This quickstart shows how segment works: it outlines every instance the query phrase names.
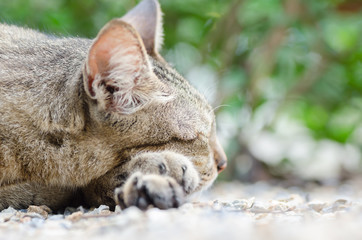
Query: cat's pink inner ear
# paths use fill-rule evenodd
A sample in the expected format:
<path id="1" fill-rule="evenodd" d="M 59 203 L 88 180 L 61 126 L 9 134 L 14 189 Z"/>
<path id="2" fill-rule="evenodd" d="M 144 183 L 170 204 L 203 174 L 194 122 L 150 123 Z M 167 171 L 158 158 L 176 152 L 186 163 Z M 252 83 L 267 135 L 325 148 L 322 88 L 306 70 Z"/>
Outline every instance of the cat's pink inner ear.
<path id="1" fill-rule="evenodd" d="M 133 28 L 128 24 L 120 20 L 113 20 L 106 25 L 99 33 L 89 52 L 88 59 L 88 88 L 90 95 L 94 97 L 93 83 L 97 76 L 102 77 L 107 77 L 117 65 L 124 64 L 128 66 L 127 71 L 131 74 L 139 71 L 143 64 L 147 64 L 144 47 L 141 42 L 140 38 Z"/>

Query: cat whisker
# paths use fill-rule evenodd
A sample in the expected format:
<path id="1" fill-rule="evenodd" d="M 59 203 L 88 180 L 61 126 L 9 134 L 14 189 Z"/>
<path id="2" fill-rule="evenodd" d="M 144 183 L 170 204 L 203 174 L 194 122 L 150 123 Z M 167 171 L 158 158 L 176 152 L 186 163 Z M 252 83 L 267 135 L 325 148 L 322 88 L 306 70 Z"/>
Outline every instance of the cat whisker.
<path id="1" fill-rule="evenodd" d="M 222 104 L 214 108 L 210 111 L 210 113 L 212 112 L 216 112 L 214 111 L 222 107 L 229 107 L 231 106 L 226 104 Z"/>

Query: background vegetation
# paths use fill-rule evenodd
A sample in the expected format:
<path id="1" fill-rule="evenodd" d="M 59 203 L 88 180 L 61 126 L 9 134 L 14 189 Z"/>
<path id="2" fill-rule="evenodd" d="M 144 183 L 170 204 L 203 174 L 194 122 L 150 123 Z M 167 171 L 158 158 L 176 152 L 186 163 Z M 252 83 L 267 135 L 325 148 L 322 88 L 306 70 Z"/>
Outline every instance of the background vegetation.
<path id="1" fill-rule="evenodd" d="M 160 0 L 164 13 L 165 42 L 162 54 L 185 76 L 206 95 L 216 108 L 220 137 L 229 157 L 229 167 L 220 177 L 226 179 L 237 179 L 253 181 L 272 178 L 295 179 L 309 179 L 327 182 L 350 177 L 361 172 L 362 124 L 362 2 L 358 0 L 174 0 Z M 129 0 L 13 0 L 0 2 L 0 21 L 27 26 L 51 33 L 93 38 L 104 24 L 112 18 L 121 16 L 139 1 Z"/>

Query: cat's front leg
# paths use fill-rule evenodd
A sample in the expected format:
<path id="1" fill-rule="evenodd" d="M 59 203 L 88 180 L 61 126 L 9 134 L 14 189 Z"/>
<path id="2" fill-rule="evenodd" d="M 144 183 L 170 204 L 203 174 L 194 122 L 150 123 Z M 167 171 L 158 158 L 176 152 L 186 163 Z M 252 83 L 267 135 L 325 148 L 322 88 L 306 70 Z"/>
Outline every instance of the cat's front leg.
<path id="1" fill-rule="evenodd" d="M 0 187 L 0 211 L 6 208 L 11 207 L 18 209 L 27 208 L 31 205 L 46 205 L 53 210 L 59 210 L 64 208 L 68 206 L 72 206 L 76 207 L 82 203 L 81 195 L 77 188 L 73 189 L 55 186 L 51 186 L 37 183 L 33 183 L 23 182 L 24 183 L 19 183 L 3 186 Z"/>
<path id="2" fill-rule="evenodd" d="M 126 166 L 132 173 L 123 185 L 115 190 L 115 201 L 123 208 L 131 206 L 136 206 L 142 209 L 146 209 L 151 206 L 162 209 L 166 209 L 180 206 L 185 201 L 185 197 L 195 190 L 199 183 L 199 175 L 189 159 L 182 155 L 169 151 L 165 151 L 156 153 L 152 152 L 140 154 L 133 158 Z"/>

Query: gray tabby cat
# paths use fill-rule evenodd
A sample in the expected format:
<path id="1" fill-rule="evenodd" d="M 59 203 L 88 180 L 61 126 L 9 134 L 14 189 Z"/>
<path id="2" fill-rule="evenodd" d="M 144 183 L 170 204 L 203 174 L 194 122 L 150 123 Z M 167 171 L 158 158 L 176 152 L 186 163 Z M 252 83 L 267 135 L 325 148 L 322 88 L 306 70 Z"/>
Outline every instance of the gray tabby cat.
<path id="1" fill-rule="evenodd" d="M 210 186 L 220 171 L 226 167 L 226 157 L 215 135 L 215 119 L 213 111 L 204 98 L 159 55 L 162 39 L 161 12 L 157 0 L 145 0 L 120 19 L 115 19 L 106 24 L 94 40 L 75 38 L 59 38 L 23 28 L 0 24 L 0 210 L 10 206 L 20 209 L 32 204 L 38 205 L 45 204 L 54 209 L 72 205 L 96 206 L 103 203 L 114 207 L 117 202 L 121 207 L 136 206 L 143 209 L 153 206 L 163 209 L 179 206 L 187 196 Z"/>

